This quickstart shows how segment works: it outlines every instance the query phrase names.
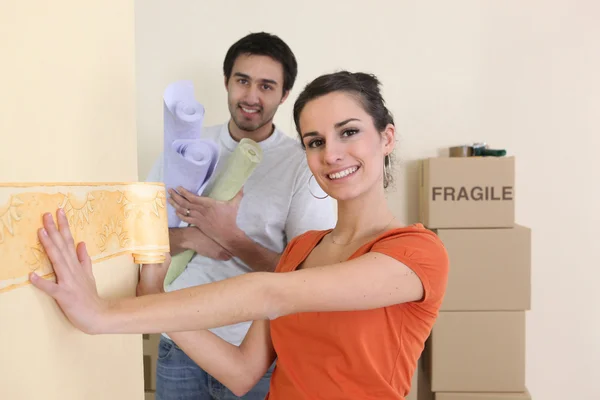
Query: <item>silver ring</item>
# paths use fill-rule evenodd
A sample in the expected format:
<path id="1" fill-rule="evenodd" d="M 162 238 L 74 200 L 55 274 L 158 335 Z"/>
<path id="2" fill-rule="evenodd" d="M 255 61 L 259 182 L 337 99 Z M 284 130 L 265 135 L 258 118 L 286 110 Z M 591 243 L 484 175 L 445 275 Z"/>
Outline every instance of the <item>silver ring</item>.
<path id="1" fill-rule="evenodd" d="M 189 218 L 191 211 L 188 209 L 186 209 L 186 216 L 188 216 Z"/>

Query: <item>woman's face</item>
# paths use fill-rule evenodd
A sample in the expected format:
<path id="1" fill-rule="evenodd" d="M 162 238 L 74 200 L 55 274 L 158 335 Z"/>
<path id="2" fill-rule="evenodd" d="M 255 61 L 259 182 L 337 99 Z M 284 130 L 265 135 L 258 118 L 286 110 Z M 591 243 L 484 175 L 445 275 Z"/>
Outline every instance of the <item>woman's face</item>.
<path id="1" fill-rule="evenodd" d="M 355 95 L 344 92 L 334 92 L 309 101 L 300 114 L 299 123 L 302 140 L 305 147 L 308 165 L 322 189 L 328 194 L 339 201 L 349 200 L 359 197 L 372 190 L 382 190 L 384 157 L 393 150 L 395 131 L 393 125 L 389 125 L 384 132 L 378 132 L 371 117 L 364 109 Z"/>

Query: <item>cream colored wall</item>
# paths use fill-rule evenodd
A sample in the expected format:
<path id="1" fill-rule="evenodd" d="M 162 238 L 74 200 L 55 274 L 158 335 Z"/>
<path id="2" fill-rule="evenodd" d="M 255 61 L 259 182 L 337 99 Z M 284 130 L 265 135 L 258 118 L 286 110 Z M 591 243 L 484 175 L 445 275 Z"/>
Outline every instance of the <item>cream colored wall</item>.
<path id="1" fill-rule="evenodd" d="M 239 3 L 185 0 L 170 1 L 146 0 L 136 2 L 137 110 L 140 179 L 144 178 L 161 147 L 162 91 L 169 82 L 179 79 L 193 79 L 200 102 L 205 103 L 207 124 L 223 122 L 227 117 L 221 69 L 225 51 L 235 40 L 252 31 L 264 30 L 280 35 L 294 50 L 299 60 L 299 76 L 294 92 L 275 118 L 278 125 L 293 136 L 292 104 L 303 85 L 318 75 L 341 68 L 373 72 L 383 80 L 385 96 L 395 116 L 400 136 L 395 192 L 390 195 L 398 215 L 408 223 L 417 219 L 417 159 L 436 155 L 446 147 L 480 140 L 505 149 L 517 157 L 517 222 L 533 228 L 533 310 L 527 314 L 527 383 L 535 399 L 597 399 L 600 395 L 596 379 L 600 374 L 600 292 L 596 287 L 600 277 L 600 265 L 592 250 L 600 237 L 599 140 L 600 68 L 600 4 L 590 1 L 477 2 L 464 0 L 448 2 L 376 1 L 331 2 L 308 0 L 302 2 L 260 1 Z"/>
<path id="2" fill-rule="evenodd" d="M 135 92 L 134 1 L 107 0 L 47 2 L 43 1 L 3 0 L 0 6 L 0 182 L 78 182 L 137 181 L 137 162 L 135 122 Z M 143 399 L 142 335 L 88 336 L 73 328 L 53 301 L 31 286 L 0 293 L 0 398 L 13 400 L 38 399 L 58 400 L 105 399 Z M 129 254 L 94 265 L 94 270 L 101 294 L 108 297 L 135 295 L 137 268 Z"/>
<path id="3" fill-rule="evenodd" d="M 80 1 L 64 0 L 58 2 L 3 0 L 0 4 L 0 132 L 2 139 L 0 150 L 0 182 L 15 181 L 128 181 L 137 179 L 137 162 L 135 124 L 135 57 L 133 0 Z"/>

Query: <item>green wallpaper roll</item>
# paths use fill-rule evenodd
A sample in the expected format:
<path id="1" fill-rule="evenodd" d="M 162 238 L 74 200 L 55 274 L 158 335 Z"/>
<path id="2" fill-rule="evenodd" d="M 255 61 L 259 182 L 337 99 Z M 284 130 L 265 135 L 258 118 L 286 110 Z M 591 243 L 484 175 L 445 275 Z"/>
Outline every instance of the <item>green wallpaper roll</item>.
<path id="1" fill-rule="evenodd" d="M 243 138 L 238 144 L 229 160 L 227 165 L 217 180 L 207 196 L 216 200 L 223 201 L 229 201 L 238 193 L 259 164 L 262 160 L 262 150 L 258 144 L 251 139 Z M 165 286 L 173 282 L 184 270 L 194 255 L 194 251 L 187 250 L 172 257 L 171 262 L 164 283 Z"/>
<path id="2" fill-rule="evenodd" d="M 213 187 L 208 196 L 216 200 L 225 201 L 231 200 L 240 190 L 262 159 L 262 150 L 258 144 L 250 139 L 245 138 L 240 141 L 230 159 L 226 168 Z"/>

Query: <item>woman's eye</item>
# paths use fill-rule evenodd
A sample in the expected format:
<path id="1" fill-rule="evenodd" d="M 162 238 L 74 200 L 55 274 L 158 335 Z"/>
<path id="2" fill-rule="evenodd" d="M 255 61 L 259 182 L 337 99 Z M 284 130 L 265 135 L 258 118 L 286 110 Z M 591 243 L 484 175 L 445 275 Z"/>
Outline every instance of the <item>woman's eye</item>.
<path id="1" fill-rule="evenodd" d="M 358 130 L 354 129 L 349 129 L 342 132 L 342 136 L 352 136 L 358 133 Z"/>
<path id="2" fill-rule="evenodd" d="M 318 147 L 318 146 L 322 145 L 322 140 L 318 139 L 314 140 L 309 143 L 309 147 L 312 148 Z"/>

